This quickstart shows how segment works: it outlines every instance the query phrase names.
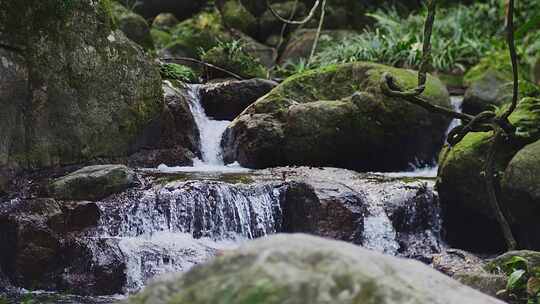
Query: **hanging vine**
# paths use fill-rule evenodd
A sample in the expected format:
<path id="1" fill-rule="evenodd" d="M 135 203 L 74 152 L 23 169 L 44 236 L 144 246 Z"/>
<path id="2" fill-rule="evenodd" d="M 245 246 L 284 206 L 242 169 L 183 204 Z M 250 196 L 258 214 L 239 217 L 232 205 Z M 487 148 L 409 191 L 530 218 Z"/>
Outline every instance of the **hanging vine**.
<path id="1" fill-rule="evenodd" d="M 487 152 L 484 171 L 482 172 L 485 182 L 489 203 L 503 234 L 507 246 L 509 250 L 515 249 L 517 245 L 510 226 L 500 206 L 495 189 L 495 165 L 496 147 L 515 135 L 515 129 L 508 119 L 515 110 L 518 102 L 518 87 L 519 83 L 518 66 L 514 37 L 514 0 L 507 0 L 506 21 L 506 38 L 512 63 L 513 83 L 513 91 L 512 102 L 509 108 L 500 115 L 492 111 L 484 111 L 475 116 L 457 112 L 431 104 L 419 96 L 424 92 L 427 78 L 427 74 L 431 60 L 431 38 L 436 9 L 436 0 L 427 0 L 428 15 L 425 22 L 422 60 L 418 75 L 418 86 L 411 90 L 406 90 L 397 84 L 393 76 L 389 74 L 384 74 L 381 83 L 382 92 L 389 96 L 401 98 L 422 107 L 431 112 L 462 120 L 462 125 L 455 128 L 449 133 L 448 142 L 451 148 L 457 144 L 470 132 L 481 132 L 492 131 L 493 135 Z"/>

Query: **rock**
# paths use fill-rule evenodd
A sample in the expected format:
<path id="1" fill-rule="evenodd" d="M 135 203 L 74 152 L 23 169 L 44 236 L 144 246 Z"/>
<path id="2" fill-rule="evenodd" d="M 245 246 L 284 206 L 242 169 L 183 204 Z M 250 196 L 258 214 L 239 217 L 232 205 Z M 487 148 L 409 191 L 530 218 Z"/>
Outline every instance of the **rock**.
<path id="1" fill-rule="evenodd" d="M 488 273 L 484 271 L 485 272 L 469 272 L 457 273 L 452 277 L 461 283 L 490 296 L 497 297 L 498 293 L 506 288 L 508 278 L 504 275 Z"/>
<path id="2" fill-rule="evenodd" d="M 183 20 L 188 18 L 200 11 L 204 8 L 208 1 L 206 0 L 199 0 L 195 1 L 191 0 L 141 0 L 139 5 L 135 6 L 135 11 L 140 14 L 146 18 L 152 18 L 157 15 L 161 13 L 171 13 L 175 15 L 179 20 Z"/>
<path id="3" fill-rule="evenodd" d="M 163 51 L 165 55 L 171 55 L 177 57 L 188 57 L 199 58 L 200 50 L 206 51 L 218 45 L 219 40 L 224 42 L 230 40 L 230 35 L 225 29 L 222 24 L 220 15 L 216 12 L 202 12 L 189 19 L 183 21 L 170 30 L 172 36 L 170 42 Z"/>
<path id="4" fill-rule="evenodd" d="M 431 266 L 437 270 L 451 277 L 460 273 L 472 273 L 485 272 L 484 268 L 486 263 L 483 259 L 469 252 L 457 249 L 447 248 L 438 253 L 434 254 Z"/>
<path id="5" fill-rule="evenodd" d="M 51 199 L 14 199 L 10 201 L 0 202 L 0 239 L 3 248 L 0 252 L 0 268 L 4 271 L 10 283 L 17 287 L 48 290 L 66 291 L 77 294 L 90 294 L 99 295 L 120 293 L 125 285 L 125 265 L 119 255 L 115 255 L 114 246 L 101 246 L 99 250 L 89 250 L 93 246 L 98 246 L 100 241 L 75 236 L 96 225 L 100 216 L 100 211 L 95 203 L 87 202 L 79 202 L 61 203 Z M 116 253 L 120 252 L 116 246 Z"/>
<path id="6" fill-rule="evenodd" d="M 522 258 L 526 260 L 526 268 L 532 270 L 540 268 L 540 252 L 528 250 L 519 250 L 517 251 L 510 251 L 503 254 L 490 261 L 486 268 L 488 271 L 495 272 L 504 273 L 508 270 L 506 264 L 511 261 L 515 257 Z"/>
<path id="7" fill-rule="evenodd" d="M 279 59 L 279 64 L 284 64 L 288 62 L 297 62 L 302 59 L 306 60 L 310 55 L 317 31 L 316 29 L 301 29 L 293 33 Z M 318 46 L 317 51 L 322 50 L 333 42 L 335 43 L 340 41 L 345 38 L 354 34 L 352 31 L 340 30 L 327 30 L 321 32 L 320 40 Z"/>
<path id="8" fill-rule="evenodd" d="M 228 43 L 222 43 L 217 46 L 210 49 L 201 56 L 201 59 L 206 62 L 222 68 L 239 76 L 247 79 L 256 78 L 267 78 L 268 70 L 255 58 L 246 52 L 241 44 L 237 44 L 237 42 L 232 42 Z M 229 77 L 232 75 L 216 70 L 208 70 L 206 76 L 208 79 L 212 79 L 225 77 Z"/>
<path id="9" fill-rule="evenodd" d="M 281 33 L 283 22 L 275 17 L 269 10 L 265 10 L 267 11 L 259 17 L 259 33 L 258 37 L 260 41 L 264 41 L 272 35 Z M 307 16 L 307 9 L 305 4 L 300 1 L 297 2 L 293 1 L 287 1 L 280 3 L 273 3 L 272 7 L 278 14 L 284 18 L 289 19 L 293 19 L 295 20 L 303 16 Z M 289 33 L 298 27 L 294 25 L 288 25 L 285 34 Z"/>
<path id="10" fill-rule="evenodd" d="M 487 199 L 484 179 L 481 174 L 484 169 L 484 163 L 491 136 L 487 133 L 480 132 L 469 134 L 448 152 L 444 151 L 441 154 L 437 188 L 439 192 L 443 209 L 443 218 L 447 235 L 447 240 L 451 246 L 468 250 L 487 252 L 495 252 L 503 250 L 505 246 L 499 228 Z M 540 100 L 531 98 L 525 98 L 520 101 L 517 109 L 510 117 L 511 123 L 516 126 L 519 137 L 515 140 L 508 141 L 498 146 L 495 171 L 501 177 L 512 157 L 525 145 L 540 139 L 540 116 L 537 109 L 540 104 Z M 512 210 L 510 201 L 502 199 L 503 209 Z"/>
<path id="11" fill-rule="evenodd" d="M 405 101 L 384 96 L 380 91 L 379 84 L 383 73 L 388 71 L 396 75 L 401 82 L 411 88 L 416 82 L 415 72 L 368 63 L 354 63 L 326 67 L 290 77 L 269 93 L 246 109 L 226 130 L 222 143 L 226 162 L 238 161 L 241 165 L 251 168 L 260 168 L 284 165 L 334 166 L 367 171 L 396 171 L 405 169 L 415 160 L 425 163 L 431 162 L 443 142 L 448 120 L 432 114 Z M 430 76 L 425 97 L 429 102 L 450 108 L 448 94 L 441 82 Z M 394 150 L 398 145 L 401 151 Z"/>
<path id="12" fill-rule="evenodd" d="M 232 38 L 240 42 L 244 51 L 248 54 L 255 58 L 263 65 L 267 68 L 271 68 L 276 65 L 277 54 L 277 50 L 271 47 L 267 46 L 244 34 L 233 29 L 229 32 L 231 32 Z"/>
<path id="13" fill-rule="evenodd" d="M 51 199 L 37 199 L 21 203 L 17 201 L 2 204 L 0 211 L 0 240 L 3 248 L 0 252 L 0 266 L 12 282 L 20 286 L 31 286 L 35 288 L 50 287 L 48 280 L 58 264 L 61 257 L 58 255 L 61 246 L 60 235 L 55 232 L 48 226 L 48 222 L 57 222 L 62 213 L 59 204 Z"/>
<path id="14" fill-rule="evenodd" d="M 492 109 L 494 106 L 499 107 L 504 104 L 511 102 L 513 77 L 511 63 L 507 52 L 495 52 L 488 55 L 466 73 L 464 81 L 468 88 L 465 93 L 462 108 L 463 112 L 475 115 L 483 111 Z M 540 88 L 528 80 L 528 74 L 521 71 L 529 70 L 524 66 L 520 66 L 519 72 L 521 72 L 519 85 L 520 97 L 540 97 Z"/>
<path id="15" fill-rule="evenodd" d="M 218 3 L 219 10 L 221 14 L 224 23 L 227 27 L 232 28 L 239 30 L 244 33 L 250 35 L 256 35 L 258 30 L 258 26 L 256 17 L 252 15 L 250 11 L 245 8 L 241 2 L 241 0 L 227 0 L 222 2 L 220 6 Z"/>
<path id="16" fill-rule="evenodd" d="M 504 200 L 511 215 L 517 235 L 524 248 L 540 250 L 540 223 L 538 223 L 537 217 L 540 213 L 540 140 L 534 143 L 526 146 L 518 152 L 511 160 L 506 168 L 501 183 L 504 195 Z"/>
<path id="17" fill-rule="evenodd" d="M 346 197 L 341 197 L 337 199 L 320 200 L 315 190 L 311 185 L 304 183 L 290 183 L 285 191 L 282 195 L 283 221 L 283 231 L 289 233 L 307 233 L 324 237 L 351 242 L 357 244 L 361 244 L 363 240 L 364 223 L 364 219 L 367 215 L 366 199 L 360 195 L 356 195 L 350 194 Z"/>
<path id="18" fill-rule="evenodd" d="M 294 303 L 403 303 L 404 299 L 418 303 L 503 303 L 463 285 L 415 261 L 410 261 L 382 255 L 346 243 L 321 239 L 303 235 L 278 235 L 252 242 L 235 251 L 223 255 L 208 264 L 197 267 L 182 275 L 178 275 L 150 285 L 143 292 L 128 299 L 126 303 L 178 303 L 212 303 L 221 301 L 225 295 L 234 303 L 239 303 L 255 301 L 260 304 L 289 302 Z M 205 286 L 204 293 L 200 286 Z"/>
<path id="19" fill-rule="evenodd" d="M 175 81 L 164 81 L 163 86 L 165 104 L 160 117 L 151 124 L 140 137 L 141 143 L 137 152 L 131 155 L 128 160 L 130 166 L 147 167 L 156 167 L 161 164 L 173 166 L 180 165 L 192 165 L 192 159 L 200 155 L 199 138 L 199 131 L 189 105 L 189 95 L 187 86 L 181 82 Z"/>
<path id="20" fill-rule="evenodd" d="M 125 157 L 137 150 L 141 133 L 159 116 L 163 106 L 161 83 L 158 66 L 148 58 L 140 47 L 125 37 L 122 32 L 113 30 L 111 11 L 107 1 L 75 1 L 64 7 L 65 1 L 54 0 L 43 6 L 36 6 L 27 2 L 1 1 L 0 31 L 4 34 L 1 43 L 15 46 L 14 50 L 0 49 L 0 139 L 0 166 L 2 173 L 79 163 L 99 158 L 110 158 Z M 4 179 L 10 181 L 10 172 Z"/>
<path id="21" fill-rule="evenodd" d="M 201 96 L 201 101 L 207 115 L 217 120 L 232 120 L 235 118 L 251 104 L 277 86 L 275 82 L 263 79 L 242 80 L 244 81 L 233 80 L 203 85 L 200 90 Z"/>
<path id="22" fill-rule="evenodd" d="M 510 82 L 507 76 L 500 73 L 494 70 L 488 70 L 479 78 L 471 83 L 465 93 L 462 108 L 463 112 L 473 115 L 475 115 L 483 111 L 488 110 L 493 106 L 499 106 L 508 101 L 511 93 L 511 86 L 509 86 Z"/>
<path id="23" fill-rule="evenodd" d="M 172 28 L 178 24 L 179 20 L 171 13 L 161 13 L 155 17 L 152 23 L 152 27 L 155 28 L 164 30 L 168 30 Z"/>
<path id="24" fill-rule="evenodd" d="M 64 200 L 98 200 L 123 190 L 133 185 L 136 181 L 136 177 L 134 171 L 123 165 L 98 165 L 85 167 L 62 177 L 56 179 L 51 183 L 50 190 L 53 197 Z"/>
<path id="25" fill-rule="evenodd" d="M 118 27 L 127 37 L 143 47 L 144 49 L 149 50 L 154 49 L 154 44 L 150 33 L 150 29 L 148 24 L 146 20 L 141 16 L 132 12 L 122 5 L 116 2 L 112 2 L 114 18 L 115 23 Z"/>

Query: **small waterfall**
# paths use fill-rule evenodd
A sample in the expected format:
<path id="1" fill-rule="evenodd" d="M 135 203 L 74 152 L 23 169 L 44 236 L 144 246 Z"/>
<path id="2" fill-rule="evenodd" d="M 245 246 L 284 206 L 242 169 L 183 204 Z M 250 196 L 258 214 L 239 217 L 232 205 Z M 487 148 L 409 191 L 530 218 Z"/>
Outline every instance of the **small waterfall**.
<path id="1" fill-rule="evenodd" d="M 231 121 L 219 120 L 214 120 L 207 116 L 205 111 L 201 103 L 201 98 L 200 91 L 201 85 L 197 84 L 191 84 L 186 86 L 189 106 L 200 134 L 200 148 L 202 159 L 197 158 L 193 160 L 193 166 L 189 167 L 185 166 L 171 167 L 165 165 L 161 165 L 157 168 L 163 172 L 196 172 L 209 171 L 232 172 L 250 171 L 241 167 L 236 163 L 225 165 L 222 158 L 221 140 L 224 132 Z"/>
<path id="2" fill-rule="evenodd" d="M 231 121 L 219 121 L 210 119 L 206 114 L 201 102 L 200 89 L 200 85 L 191 85 L 188 87 L 189 101 L 189 105 L 200 133 L 200 145 L 202 156 L 202 163 L 215 166 L 222 166 L 224 165 L 221 153 L 221 147 L 220 145 L 222 136 L 230 122 Z"/>
<path id="3" fill-rule="evenodd" d="M 100 223 L 89 239 L 89 246 L 98 256 L 103 250 L 103 241 L 119 250 L 126 266 L 127 291 L 135 291 L 143 287 L 148 280 L 160 274 L 186 270 L 215 256 L 219 251 L 236 247 L 242 241 L 278 232 L 281 223 L 280 188 L 271 184 L 253 185 L 232 185 L 220 182 L 208 181 L 190 181 L 186 182 L 174 182 L 147 190 L 123 194 L 109 202 L 103 202 L 99 205 L 102 212 Z"/>

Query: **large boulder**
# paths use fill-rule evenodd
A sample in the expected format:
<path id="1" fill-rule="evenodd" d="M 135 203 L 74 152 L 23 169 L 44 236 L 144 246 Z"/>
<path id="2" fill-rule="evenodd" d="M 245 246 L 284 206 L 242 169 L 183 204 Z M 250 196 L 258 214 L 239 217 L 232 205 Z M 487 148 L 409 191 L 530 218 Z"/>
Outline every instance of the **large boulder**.
<path id="1" fill-rule="evenodd" d="M 396 76 L 399 82 L 407 87 L 414 87 L 417 82 L 415 72 L 371 63 L 354 63 L 341 65 L 334 65 L 292 76 L 244 111 L 226 130 L 223 141 L 225 162 L 239 161 L 241 165 L 252 168 L 259 168 L 283 165 L 305 165 L 334 166 L 364 170 L 389 171 L 407 169 L 412 162 L 427 163 L 431 162 L 443 143 L 445 131 L 449 123 L 448 119 L 429 113 L 425 110 L 404 100 L 383 95 L 379 86 L 383 73 L 389 72 Z M 430 76 L 423 96 L 428 102 L 450 108 L 448 93 L 442 83 Z"/>
<path id="2" fill-rule="evenodd" d="M 447 240 L 452 246 L 475 251 L 498 251 L 506 248 L 500 230 L 488 201 L 483 174 L 488 147 L 490 146 L 492 135 L 486 132 L 469 133 L 458 145 L 441 153 L 437 187 L 440 195 L 444 221 L 447 234 Z M 540 99 L 526 98 L 521 100 L 516 111 L 510 117 L 510 121 L 517 129 L 517 137 L 503 142 L 496 147 L 497 151 L 495 165 L 497 188 L 499 190 L 499 181 L 509 162 L 520 149 L 527 144 L 540 139 L 540 115 L 538 109 L 540 105 Z M 510 200 L 500 199 L 503 209 L 511 211 L 515 209 Z M 514 185 L 515 174 L 512 166 L 509 172 L 509 182 Z M 515 218 L 512 212 L 510 218 L 512 224 L 519 224 L 519 217 Z M 524 231 L 517 235 L 525 236 L 530 232 Z M 527 207 L 532 209 L 534 204 Z M 528 155 L 525 151 L 522 155 Z M 524 181 L 529 177 L 523 177 Z"/>
<path id="3" fill-rule="evenodd" d="M 469 288 L 418 262 L 405 260 L 383 255 L 346 243 L 302 235 L 279 235 L 264 239 L 254 241 L 233 252 L 226 253 L 208 264 L 196 267 L 185 274 L 170 277 L 163 281 L 154 283 L 141 293 L 130 298 L 125 302 L 133 304 L 154 303 L 194 304 L 201 303 L 257 303 L 261 304 L 280 303 L 401 303 L 408 302 L 432 304 L 441 303 L 503 303 L 495 299 Z"/>
<path id="4" fill-rule="evenodd" d="M 249 80 L 231 80 L 223 82 L 207 84 L 201 87 L 201 101 L 207 115 L 217 120 L 232 120 L 259 98 L 271 91 L 278 84 L 272 81 L 263 79 L 253 79 Z"/>
<path id="5" fill-rule="evenodd" d="M 540 224 L 538 220 L 540 213 L 540 140 L 534 143 L 526 146 L 517 153 L 510 161 L 505 171 L 501 183 L 505 198 L 504 199 L 510 211 L 515 226 L 521 239 L 521 243 L 527 248 L 540 249 Z"/>
<path id="6" fill-rule="evenodd" d="M 134 171 L 123 165 L 97 165 L 82 168 L 67 175 L 56 179 L 52 183 L 50 189 L 52 196 L 58 199 L 67 200 L 97 200 L 121 191 L 135 184 L 136 178 Z"/>
<path id="7" fill-rule="evenodd" d="M 17 199 L 0 203 L 0 239 L 2 246 L 0 253 L 0 267 L 5 273 L 9 282 L 15 286 L 30 289 L 57 290 L 68 290 L 72 293 L 87 294 L 111 294 L 120 292 L 125 280 L 124 265 L 117 255 L 112 254 L 103 249 L 94 255 L 90 252 L 88 242 L 79 242 L 72 238 L 73 234 L 96 225 L 101 214 L 96 204 L 88 202 L 77 202 L 63 203 L 47 198 Z"/>
<path id="8" fill-rule="evenodd" d="M 0 165 L 0 171 L 11 173 L 13 169 L 32 169 L 83 162 L 97 158 L 125 157 L 147 143 L 138 138 L 163 109 L 163 96 L 158 66 L 145 55 L 141 47 L 130 40 L 120 31 L 114 29 L 110 1 L 67 1 L 53 0 L 37 4 L 26 1 L 0 1 L 0 21 L 1 43 L 10 47 L 0 48 Z"/>

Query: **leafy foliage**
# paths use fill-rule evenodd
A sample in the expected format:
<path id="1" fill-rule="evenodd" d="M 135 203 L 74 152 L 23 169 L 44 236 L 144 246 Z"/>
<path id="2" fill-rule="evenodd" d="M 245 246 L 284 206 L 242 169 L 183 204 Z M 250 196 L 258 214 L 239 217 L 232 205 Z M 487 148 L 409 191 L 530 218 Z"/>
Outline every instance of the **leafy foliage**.
<path id="1" fill-rule="evenodd" d="M 499 292 L 499 294 L 506 294 L 508 297 L 521 302 L 531 304 L 540 304 L 540 269 L 535 268 L 530 270 L 528 261 L 526 258 L 519 256 L 514 256 L 500 266 L 500 271 L 504 272 L 508 277 L 506 289 Z"/>
<path id="2" fill-rule="evenodd" d="M 160 73 L 163 79 L 178 80 L 184 82 L 192 83 L 197 81 L 198 77 L 196 73 L 190 68 L 186 66 L 172 63 L 165 63 L 160 65 Z"/>
<path id="3" fill-rule="evenodd" d="M 471 6 L 458 5 L 450 8 L 439 9 L 432 39 L 433 55 L 433 67 L 440 71 L 465 70 L 465 67 L 470 66 L 479 61 L 485 53 L 504 44 L 498 34 L 502 32 L 501 21 L 498 7 L 483 3 L 477 3 Z M 373 30 L 368 30 L 338 45 L 328 48 L 319 54 L 317 60 L 318 64 L 328 64 L 341 62 L 368 61 L 384 63 L 396 66 L 413 67 L 418 67 L 421 59 L 421 53 L 423 26 L 426 12 L 422 11 L 418 14 L 409 16 L 405 19 L 394 9 L 386 11 L 380 10 L 373 14 L 367 14 L 376 20 L 376 24 Z"/>
<path id="4" fill-rule="evenodd" d="M 210 63 L 246 78 L 263 78 L 267 77 L 267 72 L 265 67 L 255 58 L 246 52 L 244 51 L 242 42 L 238 40 L 234 40 L 229 42 L 219 42 L 217 46 L 207 51 L 202 51 L 201 59 L 206 62 Z"/>

